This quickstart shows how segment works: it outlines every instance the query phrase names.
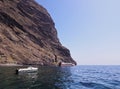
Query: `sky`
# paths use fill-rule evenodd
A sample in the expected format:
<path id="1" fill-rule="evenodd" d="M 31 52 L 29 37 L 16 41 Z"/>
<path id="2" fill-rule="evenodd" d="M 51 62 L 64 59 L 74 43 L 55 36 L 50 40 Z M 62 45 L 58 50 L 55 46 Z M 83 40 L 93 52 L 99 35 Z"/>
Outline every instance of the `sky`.
<path id="1" fill-rule="evenodd" d="M 43 6 L 47 9 L 55 23 L 55 26 L 57 30 L 59 39 L 62 44 L 70 50 L 72 58 L 76 61 L 78 65 L 120 65 L 120 0 L 36 0 L 39 4 Z"/>

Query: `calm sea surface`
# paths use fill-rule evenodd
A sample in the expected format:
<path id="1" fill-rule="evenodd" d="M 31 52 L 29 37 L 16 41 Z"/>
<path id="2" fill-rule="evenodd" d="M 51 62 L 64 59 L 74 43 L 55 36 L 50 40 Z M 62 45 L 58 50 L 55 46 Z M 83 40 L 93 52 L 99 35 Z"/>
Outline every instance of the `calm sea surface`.
<path id="1" fill-rule="evenodd" d="M 35 73 L 22 73 L 18 75 L 15 74 L 15 71 L 17 67 L 0 67 L 0 89 L 120 89 L 120 66 L 77 66 L 73 67 L 61 67 L 63 68 L 57 67 L 39 67 L 39 71 Z"/>

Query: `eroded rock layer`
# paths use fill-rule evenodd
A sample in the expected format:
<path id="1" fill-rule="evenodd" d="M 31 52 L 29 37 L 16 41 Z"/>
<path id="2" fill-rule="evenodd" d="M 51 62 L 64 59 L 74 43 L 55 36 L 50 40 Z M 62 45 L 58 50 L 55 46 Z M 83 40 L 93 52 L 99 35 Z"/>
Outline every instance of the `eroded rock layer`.
<path id="1" fill-rule="evenodd" d="M 70 52 L 67 48 L 63 47 L 59 40 L 57 36 L 57 32 L 55 28 L 55 25 L 49 14 L 45 8 L 40 5 L 39 5 L 33 0 L 0 0 L 0 63 L 4 64 L 5 63 L 25 64 L 30 64 L 49 65 L 55 65 L 59 62 L 67 62 L 76 64 L 76 63 L 71 57 Z"/>

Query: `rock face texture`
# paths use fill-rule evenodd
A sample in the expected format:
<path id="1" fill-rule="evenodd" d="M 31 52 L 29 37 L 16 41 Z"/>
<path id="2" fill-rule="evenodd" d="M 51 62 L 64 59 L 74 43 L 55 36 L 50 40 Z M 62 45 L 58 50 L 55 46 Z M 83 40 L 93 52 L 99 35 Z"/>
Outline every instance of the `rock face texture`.
<path id="1" fill-rule="evenodd" d="M 45 8 L 40 5 L 39 5 L 33 0 L 0 0 L 0 63 L 4 64 L 5 63 L 24 64 L 29 64 L 48 65 L 55 65 L 59 62 L 67 62 L 76 64 L 76 62 L 71 58 L 69 50 L 67 48 L 63 47 L 59 40 L 57 36 L 57 32 L 55 28 L 55 25 L 49 14 Z"/>

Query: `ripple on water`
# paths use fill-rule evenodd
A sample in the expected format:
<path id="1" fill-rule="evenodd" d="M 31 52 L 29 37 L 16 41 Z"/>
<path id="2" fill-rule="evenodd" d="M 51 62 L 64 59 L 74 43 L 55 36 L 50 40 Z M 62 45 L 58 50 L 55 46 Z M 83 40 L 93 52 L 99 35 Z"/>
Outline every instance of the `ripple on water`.
<path id="1" fill-rule="evenodd" d="M 120 70 L 120 66 L 115 67 L 113 66 L 93 66 L 76 66 L 74 67 L 63 67 L 65 68 L 57 67 L 40 67 L 38 73 L 35 73 L 31 74 L 31 73 L 15 75 L 14 73 L 15 67 L 7 68 L 9 67 L 0 68 L 0 89 L 120 89 L 120 71 L 117 70 Z"/>
<path id="2" fill-rule="evenodd" d="M 81 85 L 85 87 L 87 87 L 93 89 L 113 89 L 102 84 L 89 82 L 80 82 Z"/>

